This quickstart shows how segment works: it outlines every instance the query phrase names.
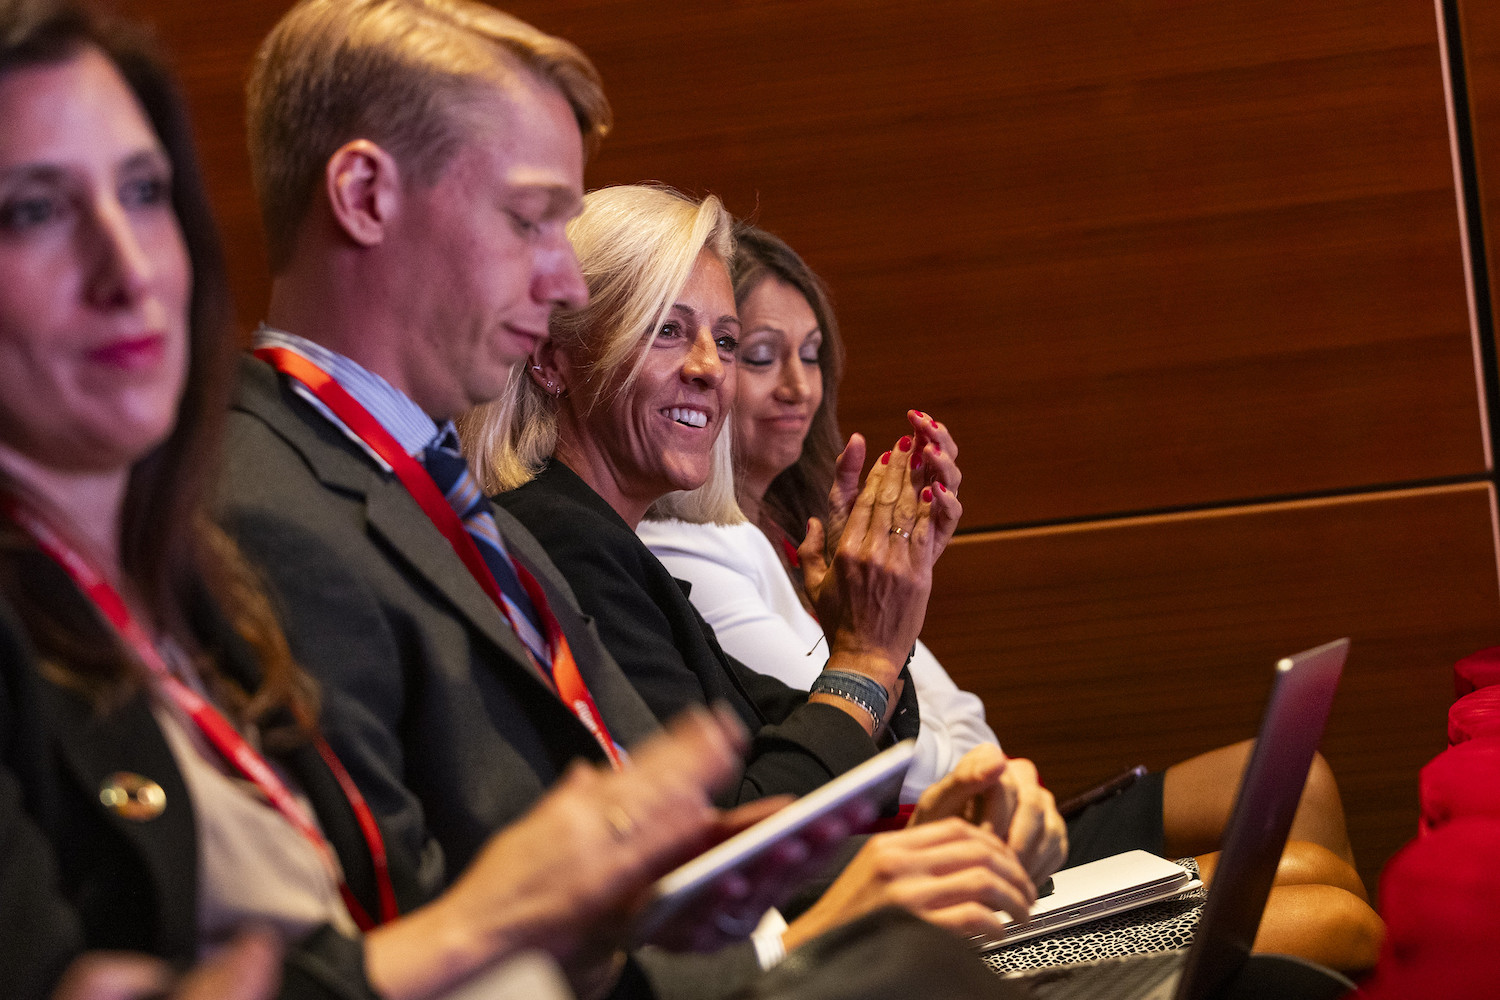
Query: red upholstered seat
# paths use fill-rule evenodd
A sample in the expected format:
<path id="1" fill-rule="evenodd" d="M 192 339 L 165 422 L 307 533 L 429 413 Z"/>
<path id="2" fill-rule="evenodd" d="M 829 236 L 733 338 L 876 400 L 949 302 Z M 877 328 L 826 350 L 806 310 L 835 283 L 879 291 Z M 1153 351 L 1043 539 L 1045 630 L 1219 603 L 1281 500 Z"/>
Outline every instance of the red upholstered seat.
<path id="1" fill-rule="evenodd" d="M 1472 738 L 1489 736 L 1494 737 L 1500 736 L 1500 685 L 1492 685 L 1466 694 L 1453 703 L 1448 713 L 1448 740 L 1451 747 Z"/>
<path id="2" fill-rule="evenodd" d="M 1380 911 L 1387 924 L 1387 934 L 1375 973 L 1356 995 L 1367 1000 L 1412 1000 L 1416 998 L 1474 998 L 1495 996 L 1500 979 L 1500 825 L 1500 818 L 1458 818 L 1405 846 L 1387 866 L 1380 883 Z"/>
<path id="3" fill-rule="evenodd" d="M 1449 748 L 1429 762 L 1418 776 L 1422 832 L 1430 832 L 1460 818 L 1490 817 L 1500 821 L 1500 737 L 1476 737 Z M 1500 870 L 1500 850 L 1486 861 Z"/>
<path id="4" fill-rule="evenodd" d="M 1472 691 L 1494 684 L 1500 683 L 1500 646 L 1482 649 L 1457 661 L 1454 666 L 1455 697 L 1460 697 Z"/>

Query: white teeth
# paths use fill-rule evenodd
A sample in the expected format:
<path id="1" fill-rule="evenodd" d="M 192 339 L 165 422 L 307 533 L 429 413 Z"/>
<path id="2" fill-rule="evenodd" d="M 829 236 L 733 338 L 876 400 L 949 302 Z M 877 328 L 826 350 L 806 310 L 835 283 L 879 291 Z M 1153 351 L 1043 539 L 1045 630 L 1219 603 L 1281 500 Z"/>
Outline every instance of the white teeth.
<path id="1" fill-rule="evenodd" d="M 692 427 L 699 428 L 705 427 L 708 419 L 707 414 L 699 410 L 684 408 L 674 407 L 669 409 L 668 414 L 673 421 Z"/>

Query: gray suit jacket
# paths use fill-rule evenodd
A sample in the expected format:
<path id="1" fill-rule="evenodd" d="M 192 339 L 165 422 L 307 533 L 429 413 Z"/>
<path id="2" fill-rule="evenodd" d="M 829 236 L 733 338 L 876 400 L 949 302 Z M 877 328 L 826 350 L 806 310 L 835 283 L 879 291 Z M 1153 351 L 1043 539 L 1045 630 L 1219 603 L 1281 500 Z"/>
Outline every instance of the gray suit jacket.
<path id="1" fill-rule="evenodd" d="M 305 401 L 269 365 L 247 357 L 230 416 L 221 497 L 225 525 L 266 579 L 296 659 L 321 681 L 324 698 L 322 730 L 388 830 L 421 857 L 422 888 L 434 893 L 460 874 L 490 835 L 525 812 L 576 758 L 603 762 L 600 746 L 538 673 L 509 625 L 405 488 Z M 612 737 L 628 748 L 659 728 L 656 719 L 605 649 L 563 578 L 535 541 L 509 514 L 496 508 L 495 517 L 510 552 L 541 584 Z M 612 996 L 709 999 L 737 992 L 759 971 L 752 950 L 744 943 L 712 956 L 672 956 L 650 949 L 638 952 Z"/>
<path id="2" fill-rule="evenodd" d="M 326 735 L 375 809 L 414 850 L 427 850 L 423 876 L 434 888 L 456 876 L 493 832 L 525 812 L 573 759 L 603 760 L 595 739 L 551 691 L 504 618 L 407 491 L 261 361 L 247 358 L 229 422 L 222 502 L 227 527 L 269 582 L 296 658 L 324 684 Z M 501 510 L 495 516 L 511 552 L 540 582 L 572 648 L 577 664 L 614 738 L 628 747 L 657 728 L 656 720 L 598 641 L 592 622 L 580 612 L 567 585 L 529 535 Z"/>

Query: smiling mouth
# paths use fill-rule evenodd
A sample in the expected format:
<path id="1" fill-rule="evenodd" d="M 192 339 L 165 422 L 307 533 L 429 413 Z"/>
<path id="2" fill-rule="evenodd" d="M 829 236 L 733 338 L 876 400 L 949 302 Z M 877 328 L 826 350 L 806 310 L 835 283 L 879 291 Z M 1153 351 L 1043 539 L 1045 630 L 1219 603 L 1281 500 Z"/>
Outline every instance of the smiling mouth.
<path id="1" fill-rule="evenodd" d="M 522 328 L 511 326 L 508 328 L 513 335 L 524 339 L 532 343 L 533 347 L 547 338 L 548 334 L 545 329 L 541 332 L 536 332 Z"/>
<path id="2" fill-rule="evenodd" d="M 704 428 L 708 422 L 708 415 L 701 410 L 677 407 L 673 407 L 662 411 L 670 419 L 685 426 L 696 428 Z"/>

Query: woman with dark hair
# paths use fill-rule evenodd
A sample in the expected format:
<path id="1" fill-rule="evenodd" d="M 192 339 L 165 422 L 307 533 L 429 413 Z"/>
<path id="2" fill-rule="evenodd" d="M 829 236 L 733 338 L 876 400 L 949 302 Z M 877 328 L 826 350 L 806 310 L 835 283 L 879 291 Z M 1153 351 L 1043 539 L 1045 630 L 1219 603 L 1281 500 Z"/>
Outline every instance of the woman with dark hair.
<path id="1" fill-rule="evenodd" d="M 723 524 L 692 518 L 690 508 L 683 518 L 647 517 L 637 534 L 677 578 L 691 581 L 693 601 L 727 652 L 758 670 L 799 688 L 812 682 L 827 658 L 797 555 L 810 519 L 828 520 L 828 498 L 843 441 L 837 422 L 837 393 L 844 365 L 844 348 L 824 284 L 785 243 L 751 226 L 737 226 L 733 280 L 743 325 L 732 423 L 735 495 L 748 523 Z M 918 640 L 909 664 L 922 722 L 916 756 L 903 784 L 902 801 L 913 802 L 967 752 L 980 744 L 999 744 L 977 697 L 958 688 L 926 646 Z M 943 424 L 923 413 L 908 413 L 914 432 L 927 432 L 921 454 L 941 488 L 957 492 L 960 482 L 953 441 Z"/>
<path id="2" fill-rule="evenodd" d="M 429 903 L 418 896 L 414 859 L 390 851 L 369 809 L 317 733 L 318 694 L 293 662 L 266 600 L 232 545 L 204 514 L 204 483 L 212 470 L 233 358 L 223 271 L 180 103 L 170 80 L 135 34 L 65 4 L 0 1 L 0 370 L 0 843 L 0 980 L 11 998 L 88 994 L 95 973 L 66 970 L 89 949 L 131 950 L 186 964 L 226 943 L 246 924 L 270 927 L 288 941 L 280 995 L 316 997 L 427 997 L 478 975 L 518 950 L 540 947 L 565 965 L 580 993 L 602 992 L 619 976 L 617 952 L 648 881 L 722 831 L 708 795 L 734 772 L 742 737 L 736 722 L 698 712 L 636 750 L 631 768 L 612 773 L 578 766 L 525 817 L 496 836 L 446 894 Z"/>
<path id="3" fill-rule="evenodd" d="M 752 525 L 721 525 L 693 515 L 691 503 L 682 504 L 673 519 L 644 520 L 637 532 L 675 576 L 690 583 L 692 601 L 730 654 L 791 684 L 803 684 L 821 668 L 820 627 L 811 612 L 796 555 L 808 517 L 826 517 L 826 485 L 833 476 L 832 446 L 838 441 L 836 398 L 845 355 L 824 284 L 793 249 L 771 233 L 743 224 L 737 227 L 733 279 L 743 338 L 733 417 L 736 496 Z M 1318 758 L 1293 826 L 1292 837 L 1262 931 L 1262 948 L 1293 951 L 1353 971 L 1372 964 L 1380 926 L 1354 868 L 1337 789 L 1325 760 Z M 1199 755 L 1140 781 L 1130 791 L 1069 820 L 1070 866 L 1138 847 L 1170 857 L 1197 855 L 1206 879 L 1212 876 L 1218 844 L 1250 748 L 1248 742 Z M 925 730 L 951 723 L 968 738 L 987 741 L 979 699 L 960 691 L 924 645 L 911 661 Z M 944 473 L 947 487 L 957 492 L 956 470 L 932 452 L 952 450 L 940 423 L 927 417 L 935 433 L 921 456 Z M 908 775 L 906 794 L 915 799 L 934 774 Z M 811 655 L 789 656 L 785 651 L 810 649 Z"/>

